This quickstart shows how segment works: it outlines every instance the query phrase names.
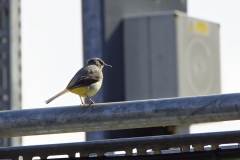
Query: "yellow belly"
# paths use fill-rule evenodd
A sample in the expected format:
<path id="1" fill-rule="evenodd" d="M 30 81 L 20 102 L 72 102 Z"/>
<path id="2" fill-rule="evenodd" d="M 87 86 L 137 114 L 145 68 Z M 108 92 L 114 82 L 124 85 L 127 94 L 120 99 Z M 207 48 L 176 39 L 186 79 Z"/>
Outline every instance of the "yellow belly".
<path id="1" fill-rule="evenodd" d="M 84 87 L 75 88 L 69 91 L 71 92 L 85 98 L 88 91 L 88 87 L 84 86 Z"/>
<path id="2" fill-rule="evenodd" d="M 99 90 L 102 84 L 102 81 L 99 81 L 99 82 L 92 84 L 91 85 L 87 87 L 87 86 L 75 88 L 69 91 L 71 92 L 85 98 L 88 97 L 86 96 L 90 97 L 96 94 Z"/>

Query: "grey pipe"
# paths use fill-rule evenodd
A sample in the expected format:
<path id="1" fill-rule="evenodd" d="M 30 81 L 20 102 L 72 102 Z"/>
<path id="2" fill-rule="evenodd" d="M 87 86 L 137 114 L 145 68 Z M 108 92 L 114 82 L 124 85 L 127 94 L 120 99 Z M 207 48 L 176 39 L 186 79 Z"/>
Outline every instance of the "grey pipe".
<path id="1" fill-rule="evenodd" d="M 30 109 L 24 110 L 4 111 L 0 112 L 0 137 L 9 137 L 22 136 L 46 134 L 87 131 L 110 130 L 160 126 L 179 125 L 183 125 L 197 123 L 233 120 L 240 119 L 240 93 L 236 94 L 229 94 L 205 96 L 180 98 L 158 99 L 125 102 L 109 103 L 96 104 L 89 106 L 72 106 L 48 108 Z"/>

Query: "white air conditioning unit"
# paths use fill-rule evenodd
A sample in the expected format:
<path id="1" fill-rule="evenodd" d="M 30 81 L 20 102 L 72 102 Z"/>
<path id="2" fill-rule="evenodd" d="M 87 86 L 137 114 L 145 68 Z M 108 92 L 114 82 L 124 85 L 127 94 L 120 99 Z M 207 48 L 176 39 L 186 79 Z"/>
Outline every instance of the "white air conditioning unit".
<path id="1" fill-rule="evenodd" d="M 219 26 L 218 24 L 194 18 L 188 17 L 185 13 L 177 11 L 171 11 L 169 12 L 162 12 L 129 17 L 124 20 L 124 45 L 125 89 L 126 100 L 131 100 L 155 98 L 191 96 L 217 94 L 221 93 L 220 84 L 220 68 L 219 33 Z"/>

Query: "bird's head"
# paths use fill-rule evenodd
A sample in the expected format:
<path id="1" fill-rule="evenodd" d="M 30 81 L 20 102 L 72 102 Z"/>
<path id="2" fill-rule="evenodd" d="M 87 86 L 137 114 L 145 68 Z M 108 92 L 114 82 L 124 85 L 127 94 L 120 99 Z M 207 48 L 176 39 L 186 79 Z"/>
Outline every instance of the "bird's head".
<path id="1" fill-rule="evenodd" d="M 112 67 L 112 66 L 107 64 L 102 60 L 99 58 L 92 58 L 87 61 L 87 65 L 95 65 L 99 67 L 101 69 L 104 67 Z"/>

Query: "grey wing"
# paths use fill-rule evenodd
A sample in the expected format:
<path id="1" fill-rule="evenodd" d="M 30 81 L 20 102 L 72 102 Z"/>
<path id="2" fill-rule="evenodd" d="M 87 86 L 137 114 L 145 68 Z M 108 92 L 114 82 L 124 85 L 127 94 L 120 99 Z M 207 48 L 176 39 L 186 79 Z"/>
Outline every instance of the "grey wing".
<path id="1" fill-rule="evenodd" d="M 82 69 L 78 71 L 69 83 L 67 87 L 68 90 L 73 90 L 71 89 L 77 88 L 83 86 L 88 86 L 99 81 L 102 77 L 102 74 L 98 68 L 83 68 L 83 71 Z"/>

